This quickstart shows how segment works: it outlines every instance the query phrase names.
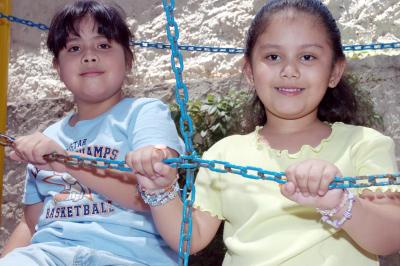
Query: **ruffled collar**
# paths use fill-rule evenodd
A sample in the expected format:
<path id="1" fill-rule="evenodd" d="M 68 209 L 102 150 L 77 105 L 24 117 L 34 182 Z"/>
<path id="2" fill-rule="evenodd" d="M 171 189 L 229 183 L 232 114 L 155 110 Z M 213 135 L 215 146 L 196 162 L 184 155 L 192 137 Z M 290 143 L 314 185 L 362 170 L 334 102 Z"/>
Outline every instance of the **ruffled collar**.
<path id="1" fill-rule="evenodd" d="M 320 143 L 315 147 L 312 146 L 307 144 L 302 146 L 299 151 L 295 153 L 291 153 L 290 154 L 288 150 L 280 150 L 274 149 L 267 145 L 267 144 L 263 139 L 260 133 L 260 132 L 262 128 L 263 127 L 257 126 L 255 132 L 254 130 L 254 134 L 256 145 L 258 150 L 267 150 L 275 154 L 279 157 L 284 156 L 291 158 L 297 158 L 301 156 L 305 151 L 311 151 L 314 153 L 318 153 L 322 150 L 324 146 L 331 142 L 335 135 L 337 131 L 338 126 L 339 126 L 344 123 L 340 122 L 336 122 L 332 124 L 328 124 L 331 126 L 331 130 L 332 130 L 330 134 L 327 138 L 322 139 Z"/>

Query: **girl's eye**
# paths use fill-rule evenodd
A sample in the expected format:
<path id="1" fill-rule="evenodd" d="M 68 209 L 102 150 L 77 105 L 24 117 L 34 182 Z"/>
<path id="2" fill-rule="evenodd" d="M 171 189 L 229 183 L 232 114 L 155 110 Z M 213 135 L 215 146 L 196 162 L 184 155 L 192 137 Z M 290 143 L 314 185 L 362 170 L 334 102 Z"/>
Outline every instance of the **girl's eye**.
<path id="1" fill-rule="evenodd" d="M 80 47 L 78 46 L 73 46 L 69 47 L 67 51 L 70 52 L 76 52 L 80 51 Z"/>
<path id="2" fill-rule="evenodd" d="M 317 58 L 311 55 L 305 55 L 301 57 L 302 61 L 311 61 L 316 59 Z"/>
<path id="3" fill-rule="evenodd" d="M 99 44 L 98 47 L 102 49 L 108 49 L 112 47 L 110 45 L 106 43 L 101 43 L 103 44 Z"/>
<path id="4" fill-rule="evenodd" d="M 277 61 L 281 58 L 280 57 L 279 55 L 271 54 L 273 55 L 269 55 L 265 58 L 268 60 L 273 61 Z"/>

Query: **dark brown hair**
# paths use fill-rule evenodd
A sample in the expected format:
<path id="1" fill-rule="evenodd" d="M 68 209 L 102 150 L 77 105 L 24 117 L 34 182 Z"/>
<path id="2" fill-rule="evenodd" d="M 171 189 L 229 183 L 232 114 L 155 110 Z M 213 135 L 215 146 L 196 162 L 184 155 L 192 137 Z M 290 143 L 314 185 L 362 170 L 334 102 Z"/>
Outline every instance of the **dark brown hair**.
<path id="1" fill-rule="evenodd" d="M 124 50 L 126 63 L 130 66 L 132 63 L 133 57 L 133 53 L 130 47 L 130 43 L 133 37 L 124 19 L 125 17 L 121 8 L 117 6 L 98 1 L 84 0 L 78 0 L 71 4 L 67 5 L 55 14 L 52 20 L 49 31 L 47 41 L 47 47 L 53 54 L 56 61 L 60 51 L 66 47 L 67 39 L 70 33 L 71 34 L 79 36 L 79 22 L 86 16 L 91 16 L 94 20 L 98 27 L 98 33 L 105 36 L 108 40 L 114 40 L 122 46 Z"/>

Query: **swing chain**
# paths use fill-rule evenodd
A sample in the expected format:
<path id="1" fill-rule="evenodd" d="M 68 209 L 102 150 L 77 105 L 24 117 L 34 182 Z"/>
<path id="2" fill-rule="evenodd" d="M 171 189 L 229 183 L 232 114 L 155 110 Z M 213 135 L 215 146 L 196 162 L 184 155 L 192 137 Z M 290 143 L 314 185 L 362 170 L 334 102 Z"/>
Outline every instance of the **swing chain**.
<path id="1" fill-rule="evenodd" d="M 78 155 L 66 155 L 55 153 L 51 153 L 43 156 L 43 158 L 49 161 L 55 161 L 64 164 L 68 166 L 77 167 L 94 170 L 95 169 L 103 169 L 116 170 L 130 172 L 133 170 L 123 161 L 117 161 L 91 157 L 82 157 Z"/>
<path id="2" fill-rule="evenodd" d="M 14 144 L 15 138 L 9 136 L 4 134 L 0 133 L 0 145 L 5 146 L 12 146 L 13 142 Z"/>

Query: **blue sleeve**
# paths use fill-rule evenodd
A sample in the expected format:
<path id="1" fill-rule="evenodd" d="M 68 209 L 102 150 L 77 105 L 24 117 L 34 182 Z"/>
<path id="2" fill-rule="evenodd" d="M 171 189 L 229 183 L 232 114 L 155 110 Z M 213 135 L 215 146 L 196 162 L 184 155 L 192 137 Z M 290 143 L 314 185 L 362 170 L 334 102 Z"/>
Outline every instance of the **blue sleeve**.
<path id="1" fill-rule="evenodd" d="M 30 205 L 38 203 L 43 201 L 43 199 L 37 188 L 36 182 L 37 168 L 30 164 L 28 164 L 26 172 L 26 176 L 25 183 L 23 199 L 22 198 L 22 203 L 26 205 Z"/>
<path id="2" fill-rule="evenodd" d="M 151 145 L 161 144 L 165 145 L 181 154 L 184 152 L 184 146 L 182 141 L 179 137 L 178 133 L 173 120 L 171 116 L 167 105 L 158 100 L 151 101 L 147 101 L 142 107 L 137 115 L 137 118 L 134 124 L 133 133 L 129 142 L 133 143 L 133 150 L 146 146 Z"/>

